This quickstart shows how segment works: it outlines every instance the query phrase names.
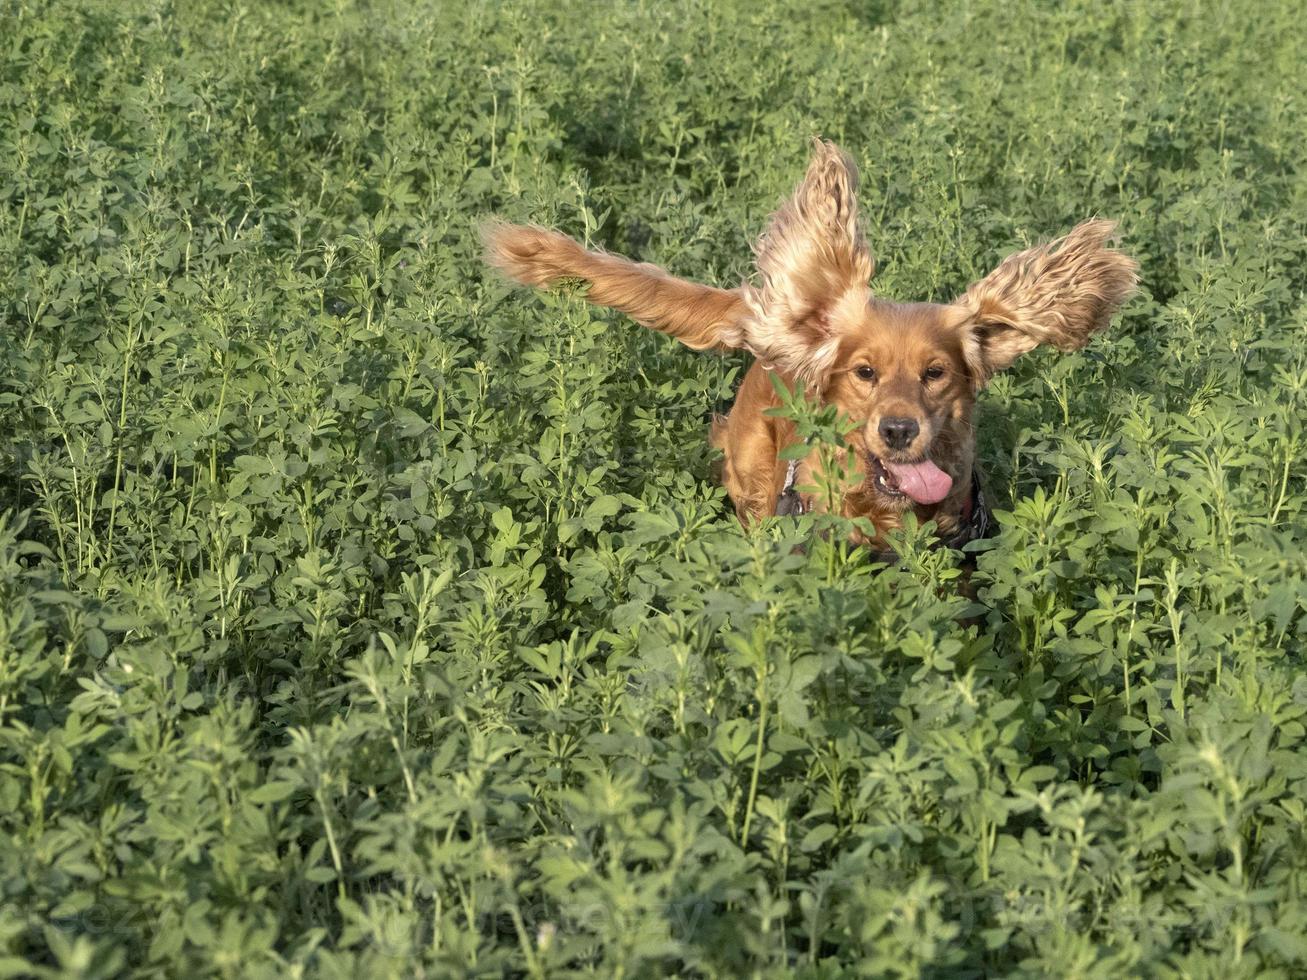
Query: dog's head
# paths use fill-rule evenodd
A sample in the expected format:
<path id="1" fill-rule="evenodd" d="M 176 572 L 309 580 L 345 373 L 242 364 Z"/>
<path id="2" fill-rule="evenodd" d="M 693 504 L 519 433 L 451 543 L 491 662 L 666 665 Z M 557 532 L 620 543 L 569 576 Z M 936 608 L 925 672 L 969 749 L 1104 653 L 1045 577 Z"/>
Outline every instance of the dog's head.
<path id="1" fill-rule="evenodd" d="M 756 246 L 760 283 L 745 287 L 746 314 L 735 327 L 734 345 L 751 349 L 764 363 L 803 383 L 859 425 L 850 437 L 864 481 L 863 492 L 874 494 L 880 510 L 935 504 L 968 490 L 973 450 L 971 414 L 976 393 L 997 373 L 1042 343 L 1067 351 L 1082 347 L 1132 292 L 1138 279 L 1136 262 L 1108 246 L 1115 226 L 1105 219 L 1083 222 L 1063 239 L 1013 254 L 951 304 L 895 303 L 875 297 L 868 285 L 875 267 L 856 212 L 856 170 L 847 156 L 832 144 L 818 141 L 807 173 Z"/>

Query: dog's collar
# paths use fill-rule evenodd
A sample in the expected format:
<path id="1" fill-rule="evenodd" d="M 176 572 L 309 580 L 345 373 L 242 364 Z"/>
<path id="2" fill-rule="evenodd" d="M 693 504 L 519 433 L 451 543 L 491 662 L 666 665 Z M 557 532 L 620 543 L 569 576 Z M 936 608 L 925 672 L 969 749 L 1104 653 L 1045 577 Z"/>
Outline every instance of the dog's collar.
<path id="1" fill-rule="evenodd" d="M 957 531 L 947 539 L 940 540 L 938 544 L 958 551 L 967 543 L 987 537 L 992 533 L 995 527 L 993 516 L 984 497 L 978 473 L 973 471 L 970 492 L 964 502 L 960 525 Z M 779 516 L 799 516 L 808 512 L 795 486 L 799 461 L 795 460 L 789 463 L 785 482 L 774 512 Z M 873 561 L 896 564 L 900 556 L 894 551 L 875 551 L 870 554 Z"/>

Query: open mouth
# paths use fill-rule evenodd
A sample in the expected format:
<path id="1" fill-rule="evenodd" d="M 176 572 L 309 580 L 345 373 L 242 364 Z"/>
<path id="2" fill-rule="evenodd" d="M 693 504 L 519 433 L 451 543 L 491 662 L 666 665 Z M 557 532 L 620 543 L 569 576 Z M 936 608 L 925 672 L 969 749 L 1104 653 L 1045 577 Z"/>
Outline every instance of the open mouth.
<path id="1" fill-rule="evenodd" d="M 910 463 L 892 462 L 868 453 L 868 467 L 872 482 L 878 491 L 887 496 L 910 499 L 916 503 L 926 505 L 939 503 L 947 496 L 952 486 L 952 478 L 928 459 Z"/>

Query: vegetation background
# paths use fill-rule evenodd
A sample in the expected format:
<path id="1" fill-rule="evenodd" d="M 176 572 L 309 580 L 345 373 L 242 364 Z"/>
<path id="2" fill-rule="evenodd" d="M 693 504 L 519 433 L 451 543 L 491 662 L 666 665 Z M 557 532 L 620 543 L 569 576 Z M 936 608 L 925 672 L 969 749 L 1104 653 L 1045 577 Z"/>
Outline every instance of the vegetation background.
<path id="1" fill-rule="evenodd" d="M 58 976 L 1063 976 L 1290 977 L 1307 972 L 1304 412 L 1307 407 L 1307 30 L 1300 3 L 971 2 L 286 2 L 0 0 L 0 974 Z M 982 396 L 981 456 L 1004 529 L 979 562 L 977 603 L 957 597 L 957 554 L 928 550 L 928 527 L 902 538 L 903 564 L 883 573 L 791 522 L 743 535 L 712 478 L 705 418 L 729 397 L 745 359 L 693 355 L 565 292 L 537 300 L 485 276 L 473 228 L 488 213 L 540 221 L 697 278 L 731 285 L 748 273 L 750 240 L 799 175 L 815 132 L 838 140 L 863 164 L 863 202 L 886 296 L 947 301 L 1009 251 L 1095 214 L 1116 217 L 1143 267 L 1143 290 L 1109 334 L 1080 355 L 1032 355 Z"/>

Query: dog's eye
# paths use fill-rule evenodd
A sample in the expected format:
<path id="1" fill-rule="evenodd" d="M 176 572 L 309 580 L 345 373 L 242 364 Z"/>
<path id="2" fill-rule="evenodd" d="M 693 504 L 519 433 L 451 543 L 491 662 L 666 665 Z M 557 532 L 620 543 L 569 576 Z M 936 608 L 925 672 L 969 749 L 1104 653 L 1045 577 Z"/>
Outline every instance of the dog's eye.
<path id="1" fill-rule="evenodd" d="M 876 374 L 875 369 L 867 365 L 863 365 L 855 369 L 855 373 L 859 379 L 869 382 L 876 380 Z"/>
<path id="2" fill-rule="evenodd" d="M 938 365 L 934 365 L 926 369 L 923 375 L 923 380 L 929 382 L 938 380 L 944 376 L 945 372 L 944 368 Z"/>

